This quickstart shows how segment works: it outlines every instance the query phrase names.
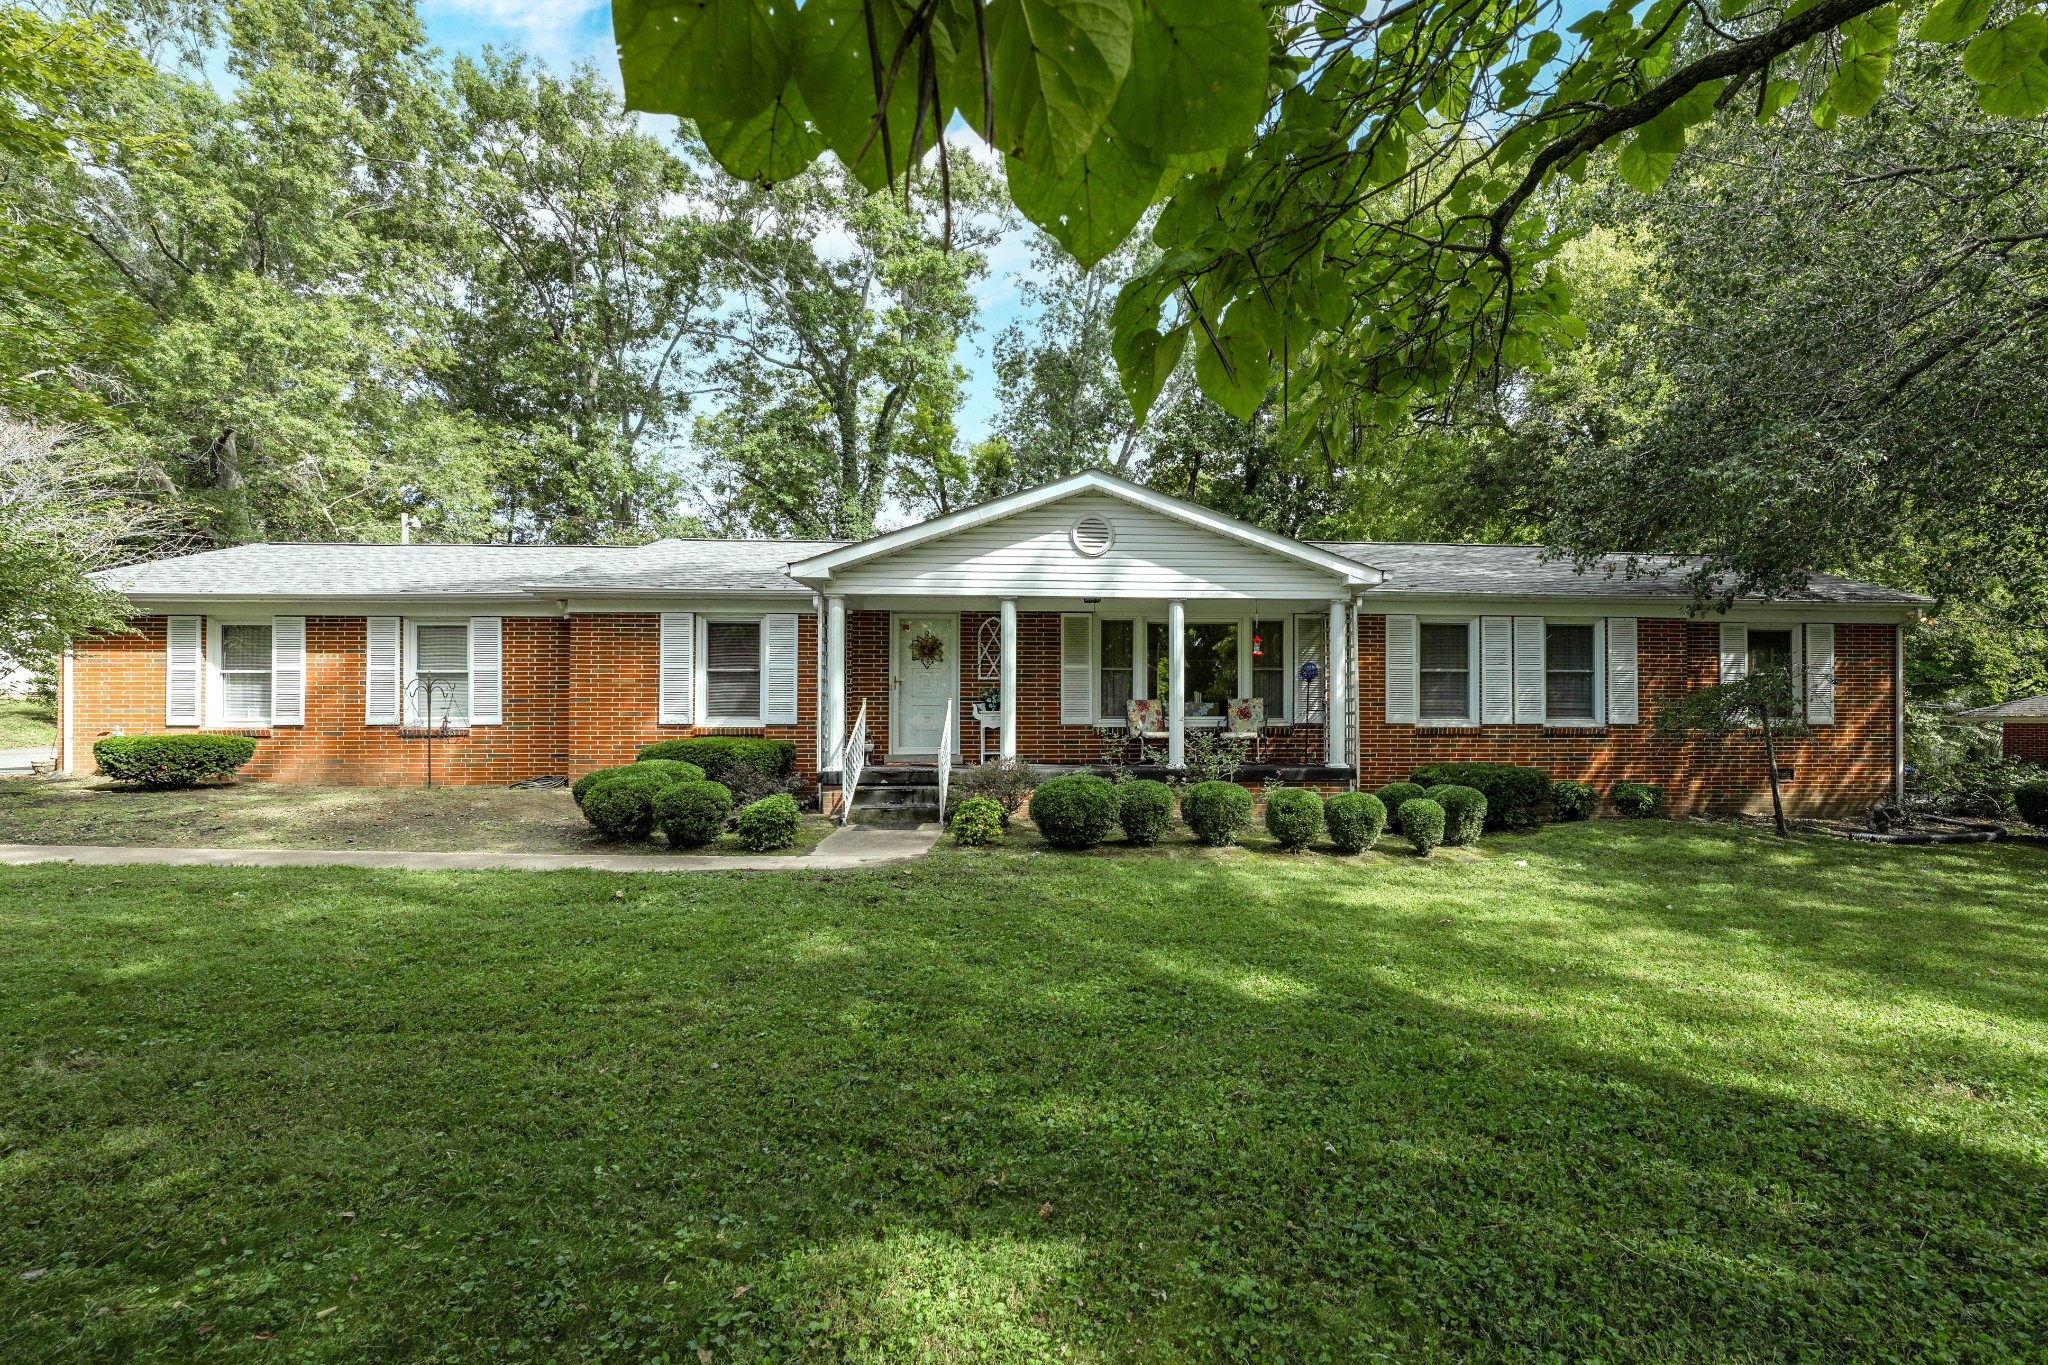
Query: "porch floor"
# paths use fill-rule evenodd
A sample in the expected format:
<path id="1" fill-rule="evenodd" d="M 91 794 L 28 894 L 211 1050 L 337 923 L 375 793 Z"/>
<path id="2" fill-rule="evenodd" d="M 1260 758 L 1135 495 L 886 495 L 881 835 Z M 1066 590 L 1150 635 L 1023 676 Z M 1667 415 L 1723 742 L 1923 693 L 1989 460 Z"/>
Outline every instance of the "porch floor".
<path id="1" fill-rule="evenodd" d="M 1324 783 L 1347 782 L 1355 778 L 1356 770 L 1349 766 L 1255 763 L 1244 763 L 1237 768 L 1234 781 L 1261 782 L 1268 780 L 1297 783 L 1314 782 Z M 863 767 L 861 774 L 861 786 L 936 786 L 937 764 L 915 763 L 890 763 Z M 1055 775 L 1085 772 L 1107 777 L 1113 770 L 1105 765 L 1033 763 L 1034 770 Z M 1186 773 L 1161 765 L 1131 765 L 1121 770 L 1136 778 L 1167 781 Z M 837 784 L 841 778 L 839 770 L 827 770 L 818 774 L 821 784 Z M 975 765 L 962 761 L 953 766 L 955 775 Z"/>

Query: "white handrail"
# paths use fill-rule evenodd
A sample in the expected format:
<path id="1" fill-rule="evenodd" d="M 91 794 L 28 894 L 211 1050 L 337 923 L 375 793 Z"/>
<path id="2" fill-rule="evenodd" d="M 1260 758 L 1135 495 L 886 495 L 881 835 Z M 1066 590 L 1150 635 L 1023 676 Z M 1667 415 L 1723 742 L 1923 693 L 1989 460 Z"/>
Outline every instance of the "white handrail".
<path id="1" fill-rule="evenodd" d="M 867 742 L 866 701 L 864 698 L 855 724 L 848 735 L 840 756 L 842 792 L 841 825 L 847 825 L 862 770 Z"/>
<path id="2" fill-rule="evenodd" d="M 946 706 L 946 716 L 939 743 L 937 781 L 939 825 L 944 828 L 946 817 L 946 802 L 950 773 L 956 712 L 959 699 L 949 696 Z"/>

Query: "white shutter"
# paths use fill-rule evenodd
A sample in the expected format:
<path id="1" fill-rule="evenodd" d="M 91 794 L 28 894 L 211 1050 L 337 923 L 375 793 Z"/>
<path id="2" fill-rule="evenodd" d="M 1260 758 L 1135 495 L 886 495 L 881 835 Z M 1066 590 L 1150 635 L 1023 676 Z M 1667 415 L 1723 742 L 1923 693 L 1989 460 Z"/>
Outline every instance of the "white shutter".
<path id="1" fill-rule="evenodd" d="M 695 626 L 693 612 L 660 614 L 658 722 L 664 724 L 693 724 L 694 708 L 693 704 L 694 670 L 693 651 Z"/>
<path id="2" fill-rule="evenodd" d="M 468 722 L 471 726 L 502 724 L 503 685 L 502 618 L 492 616 L 470 617 L 468 642 L 469 690 Z"/>
<path id="3" fill-rule="evenodd" d="M 1747 627 L 1743 625 L 1723 622 L 1720 627 L 1720 683 L 1728 684 L 1740 681 L 1748 672 Z"/>
<path id="4" fill-rule="evenodd" d="M 1835 723 L 1835 628 L 1833 624 L 1813 624 L 1806 627 L 1805 667 L 1807 720 L 1810 725 L 1831 725 Z"/>
<path id="5" fill-rule="evenodd" d="M 1387 724 L 1413 724 L 1417 722 L 1419 711 L 1417 660 L 1418 634 L 1417 617 L 1411 614 L 1390 614 L 1385 619 L 1385 716 Z"/>
<path id="6" fill-rule="evenodd" d="M 1639 723 L 1638 649 L 1638 619 L 1633 617 L 1607 618 L 1605 631 L 1606 673 L 1606 723 L 1631 725 Z"/>
<path id="7" fill-rule="evenodd" d="M 1295 616 L 1293 622 L 1295 647 L 1294 656 L 1294 681 L 1296 704 L 1293 720 L 1300 723 L 1322 723 L 1325 718 L 1325 708 L 1332 666 L 1326 659 L 1327 618 L 1321 613 Z M 1316 664 L 1317 676 L 1311 680 L 1302 680 L 1302 666 L 1310 663 Z"/>
<path id="8" fill-rule="evenodd" d="M 366 617 L 366 674 L 365 681 L 366 725 L 395 725 L 399 723 L 400 618 L 393 616 Z"/>
<path id="9" fill-rule="evenodd" d="M 1514 720 L 1513 677 L 1515 654 L 1512 632 L 1513 618 L 1502 616 L 1487 616 L 1480 619 L 1481 721 L 1487 724 L 1508 724 Z"/>
<path id="10" fill-rule="evenodd" d="M 166 726 L 195 726 L 201 724 L 203 665 L 202 619 L 198 616 L 172 616 L 167 618 L 166 641 Z"/>
<path id="11" fill-rule="evenodd" d="M 277 726 L 302 726 L 305 722 L 306 660 L 306 618 L 302 616 L 274 616 L 272 623 L 272 681 L 271 724 Z"/>
<path id="12" fill-rule="evenodd" d="M 1545 623 L 1541 617 L 1515 617 L 1514 622 L 1514 667 L 1515 721 L 1523 724 L 1542 723 L 1547 718 L 1546 693 Z"/>
<path id="13" fill-rule="evenodd" d="M 794 614 L 770 614 L 763 618 L 763 717 L 766 724 L 796 724 L 798 717 L 798 617 Z"/>
<path id="14" fill-rule="evenodd" d="M 1060 702 L 1061 724 L 1094 724 L 1095 714 L 1091 640 L 1093 632 L 1093 618 L 1088 613 L 1062 614 L 1060 621 Z"/>

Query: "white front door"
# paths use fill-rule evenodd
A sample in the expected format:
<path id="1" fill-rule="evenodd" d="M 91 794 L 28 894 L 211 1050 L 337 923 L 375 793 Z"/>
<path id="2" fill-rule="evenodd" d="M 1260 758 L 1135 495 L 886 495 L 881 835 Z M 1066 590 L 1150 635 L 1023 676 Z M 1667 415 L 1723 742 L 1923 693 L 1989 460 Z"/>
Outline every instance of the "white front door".
<path id="1" fill-rule="evenodd" d="M 889 749 L 892 754 L 937 756 L 946 718 L 948 700 L 959 695 L 959 624 L 957 615 L 907 614 L 894 617 L 892 662 L 893 700 Z M 951 736 L 947 738 L 948 746 L 958 749 Z"/>

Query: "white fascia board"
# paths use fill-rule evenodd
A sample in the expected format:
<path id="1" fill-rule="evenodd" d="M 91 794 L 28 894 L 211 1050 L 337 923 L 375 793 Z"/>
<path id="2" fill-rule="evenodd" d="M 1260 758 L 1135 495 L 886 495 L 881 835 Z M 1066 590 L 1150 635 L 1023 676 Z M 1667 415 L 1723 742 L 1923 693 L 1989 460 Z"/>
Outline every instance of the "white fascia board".
<path id="1" fill-rule="evenodd" d="M 441 594 L 414 594 L 359 597 L 237 593 L 212 596 L 130 594 L 125 597 L 136 615 L 222 614 L 233 611 L 261 611 L 277 614 L 320 616 L 396 615 L 400 616 L 475 615 L 554 617 L 564 614 L 554 601 L 541 601 L 529 595 Z"/>
<path id="2" fill-rule="evenodd" d="M 787 569 L 792 578 L 809 583 L 825 583 L 838 570 L 1085 492 L 1099 492 L 1327 572 L 1352 585 L 1371 586 L 1384 580 L 1383 571 L 1305 542 L 1270 532 L 1195 504 L 1147 489 L 1099 471 L 1086 471 L 1061 480 L 795 562 Z"/>
<path id="3" fill-rule="evenodd" d="M 745 593 L 681 592 L 671 590 L 627 595 L 612 594 L 581 596 L 571 595 L 560 599 L 566 612 L 573 614 L 617 614 L 659 612 L 690 612 L 708 615 L 784 612 L 807 614 L 813 610 L 812 593 L 808 590 L 777 594 L 754 592 Z"/>
<path id="4" fill-rule="evenodd" d="M 1894 624 L 1918 620 L 1920 609 L 1916 605 L 1883 603 L 1781 602 L 1740 603 L 1725 615 L 1715 612 L 1693 615 L 1684 597 L 1634 596 L 1615 594 L 1583 595 L 1430 594 L 1381 591 L 1374 591 L 1359 599 L 1359 610 L 1365 615 L 1385 615 L 1389 613 L 1586 616 L 1628 616 L 1769 625 L 1818 622 Z"/>

